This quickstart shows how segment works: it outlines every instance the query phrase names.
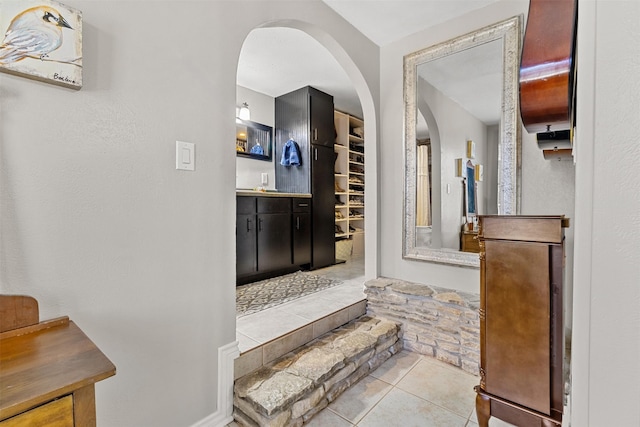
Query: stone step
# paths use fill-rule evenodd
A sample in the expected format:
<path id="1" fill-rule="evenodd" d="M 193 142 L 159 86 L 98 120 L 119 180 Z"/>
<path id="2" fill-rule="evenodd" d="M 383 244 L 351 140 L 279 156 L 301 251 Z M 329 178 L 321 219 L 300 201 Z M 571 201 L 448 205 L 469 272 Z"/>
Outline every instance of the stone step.
<path id="1" fill-rule="evenodd" d="M 234 388 L 234 419 L 242 426 L 278 427 L 291 426 L 296 427 L 301 426 L 351 386 L 377 368 L 394 354 L 402 349 L 402 332 L 399 323 L 381 318 L 363 316 L 342 326 L 295 350 L 254 372 L 236 380 Z"/>

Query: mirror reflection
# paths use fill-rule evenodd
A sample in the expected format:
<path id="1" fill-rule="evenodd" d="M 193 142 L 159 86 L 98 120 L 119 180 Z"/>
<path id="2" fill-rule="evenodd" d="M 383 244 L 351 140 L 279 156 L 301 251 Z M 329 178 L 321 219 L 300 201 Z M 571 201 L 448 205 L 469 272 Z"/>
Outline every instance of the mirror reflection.
<path id="1" fill-rule="evenodd" d="M 405 192 L 404 257 L 409 258 L 478 267 L 477 215 L 489 214 L 515 214 L 517 210 L 519 162 L 519 136 L 517 116 L 517 78 L 520 43 L 520 16 L 409 55 L 405 56 L 405 169 L 407 186 Z"/>
<path id="2" fill-rule="evenodd" d="M 417 66 L 417 88 L 416 163 L 417 178 L 416 197 L 416 245 L 457 250 L 471 250 L 462 246 L 459 230 L 474 231 L 477 214 L 497 214 L 497 182 L 492 183 L 476 180 L 476 167 L 484 169 L 485 165 L 497 166 L 499 130 L 501 116 L 502 68 L 502 40 L 496 40 L 423 63 Z M 445 191 L 439 194 L 440 219 L 434 228 L 433 221 L 433 162 L 440 164 L 439 182 L 436 191 L 444 186 Z"/>
<path id="3" fill-rule="evenodd" d="M 247 120 L 236 119 L 236 152 L 238 156 L 244 156 L 261 160 L 271 161 L 272 156 L 272 127 Z"/>

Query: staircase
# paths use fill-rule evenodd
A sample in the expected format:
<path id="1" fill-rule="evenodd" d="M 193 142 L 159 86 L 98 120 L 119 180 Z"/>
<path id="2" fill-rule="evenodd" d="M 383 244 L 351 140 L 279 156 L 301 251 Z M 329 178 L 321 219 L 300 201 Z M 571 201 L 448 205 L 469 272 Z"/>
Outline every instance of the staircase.
<path id="1" fill-rule="evenodd" d="M 304 424 L 351 386 L 377 368 L 394 354 L 402 349 L 402 332 L 399 323 L 365 315 L 321 336 L 315 340 L 236 380 L 234 388 L 234 420 L 241 426 L 279 427 L 290 426 L 298 427 Z"/>

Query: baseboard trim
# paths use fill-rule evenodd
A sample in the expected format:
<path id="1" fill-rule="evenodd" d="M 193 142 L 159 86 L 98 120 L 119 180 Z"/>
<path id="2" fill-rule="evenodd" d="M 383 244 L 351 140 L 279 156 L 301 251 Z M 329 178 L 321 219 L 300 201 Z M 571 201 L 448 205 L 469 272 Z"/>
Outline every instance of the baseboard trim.
<path id="1" fill-rule="evenodd" d="M 234 374 L 234 361 L 240 354 L 238 341 L 234 341 L 218 349 L 218 365 L 217 410 L 212 414 L 192 425 L 192 427 L 223 427 L 233 421 L 233 396 Z"/>

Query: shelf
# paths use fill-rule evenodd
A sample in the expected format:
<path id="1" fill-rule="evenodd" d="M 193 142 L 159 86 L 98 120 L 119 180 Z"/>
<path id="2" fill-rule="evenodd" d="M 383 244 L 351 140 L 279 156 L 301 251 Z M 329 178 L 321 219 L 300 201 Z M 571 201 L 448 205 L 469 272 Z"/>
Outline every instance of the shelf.
<path id="1" fill-rule="evenodd" d="M 336 223 L 346 232 L 337 234 L 335 239 L 350 239 L 354 236 L 364 234 L 364 200 L 365 192 L 364 171 L 365 167 L 364 138 L 354 134 L 354 130 L 359 134 L 364 133 L 364 122 L 360 119 L 342 112 L 336 111 L 334 115 L 336 131 L 335 153 L 337 153 L 335 163 L 336 181 L 341 188 L 347 188 L 345 192 L 335 193 L 337 197 L 344 201 L 345 205 L 336 205 L 336 210 L 342 210 L 345 217 L 336 219 Z M 349 172 L 339 173 L 345 170 Z M 344 177 L 348 177 L 346 183 Z"/>

